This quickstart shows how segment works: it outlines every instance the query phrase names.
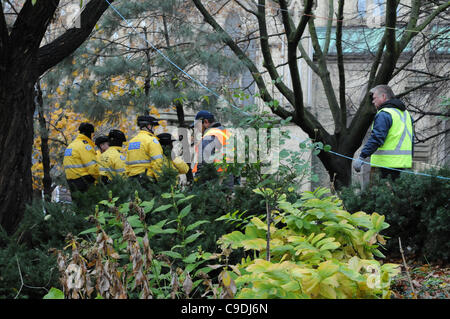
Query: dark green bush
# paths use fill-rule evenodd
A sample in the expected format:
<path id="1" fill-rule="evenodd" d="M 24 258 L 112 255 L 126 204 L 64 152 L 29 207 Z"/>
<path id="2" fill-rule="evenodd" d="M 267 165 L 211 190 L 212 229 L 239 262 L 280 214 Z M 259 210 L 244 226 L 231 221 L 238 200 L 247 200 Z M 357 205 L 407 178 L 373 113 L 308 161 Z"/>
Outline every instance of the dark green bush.
<path id="1" fill-rule="evenodd" d="M 68 233 L 77 233 L 86 228 L 88 224 L 82 215 L 74 213 L 70 206 L 53 203 L 45 203 L 46 214 L 44 215 L 42 201 L 35 201 L 32 206 L 27 207 L 24 217 L 15 233 L 10 237 L 0 227 L 0 298 L 42 298 L 50 287 L 59 285 L 58 281 L 59 277 L 55 258 L 49 249 L 53 248 L 62 249 L 65 244 L 65 238 Z"/>
<path id="2" fill-rule="evenodd" d="M 433 177 L 403 173 L 395 182 L 379 179 L 375 179 L 372 184 L 362 191 L 360 185 L 354 185 L 341 191 L 340 195 L 347 210 L 351 212 L 361 211 L 374 212 L 385 215 L 387 221 L 390 225 L 385 235 L 391 237 L 386 246 L 388 257 L 396 258 L 401 257 L 399 247 L 398 238 L 400 236 L 404 253 L 425 262 L 430 261 L 448 263 L 450 255 L 450 184 L 449 180 Z M 428 174 L 446 177 L 450 177 L 450 171 L 447 167 L 438 171 L 434 170 L 425 172 Z"/>

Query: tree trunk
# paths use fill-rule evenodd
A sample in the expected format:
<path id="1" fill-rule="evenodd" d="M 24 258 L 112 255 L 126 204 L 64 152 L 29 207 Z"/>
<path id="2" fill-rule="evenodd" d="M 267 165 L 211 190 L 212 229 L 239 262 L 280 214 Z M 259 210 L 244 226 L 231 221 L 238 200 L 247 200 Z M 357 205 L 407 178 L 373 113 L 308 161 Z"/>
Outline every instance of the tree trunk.
<path id="1" fill-rule="evenodd" d="M 319 154 L 319 157 L 324 165 L 328 171 L 330 177 L 330 181 L 333 188 L 337 190 L 341 189 L 343 187 L 351 185 L 351 160 L 332 154 L 326 159 L 322 159 Z M 352 155 L 348 156 L 351 157 Z"/>
<path id="2" fill-rule="evenodd" d="M 59 0 L 34 2 L 27 0 L 23 5 L 9 33 L 2 4 L 0 7 L 0 177 L 0 224 L 9 235 L 14 232 L 24 214 L 25 205 L 31 202 L 32 192 L 31 159 L 34 133 L 33 128 L 33 117 L 35 110 L 34 96 L 35 98 L 34 86 L 39 76 L 73 53 L 88 37 L 98 20 L 113 1 L 95 0 L 89 1 L 81 14 L 81 27 L 69 29 L 59 37 L 47 45 L 40 47 L 42 39 L 59 4 Z"/>
<path id="3" fill-rule="evenodd" d="M 39 131 L 41 139 L 41 150 L 43 169 L 43 181 L 44 197 L 46 201 L 51 201 L 52 185 L 52 180 L 50 174 L 50 161 L 48 141 L 49 132 L 44 114 L 42 94 L 39 81 L 36 85 L 36 98 L 35 102 L 38 109 L 39 125 Z"/>
<path id="4" fill-rule="evenodd" d="M 34 91 L 34 81 L 26 80 L 12 82 L 10 78 L 11 85 L 7 87 L 0 86 L 0 125 L 1 129 L 0 146 L 1 150 L 0 155 L 0 223 L 8 234 L 12 234 L 23 216 L 26 204 L 31 202 L 32 196 L 31 159 L 33 140 L 33 123 L 34 105 L 33 101 Z M 5 77 L 8 75 L 3 73 L 1 77 Z"/>

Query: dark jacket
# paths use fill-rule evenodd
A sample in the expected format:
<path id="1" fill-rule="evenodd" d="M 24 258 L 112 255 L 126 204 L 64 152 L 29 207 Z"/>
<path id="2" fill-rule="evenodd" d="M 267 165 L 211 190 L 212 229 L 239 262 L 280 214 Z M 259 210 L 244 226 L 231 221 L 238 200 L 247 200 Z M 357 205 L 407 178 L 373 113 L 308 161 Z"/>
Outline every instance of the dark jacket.
<path id="1" fill-rule="evenodd" d="M 379 147 L 383 145 L 392 124 L 392 118 L 390 114 L 386 112 L 378 112 L 375 117 L 372 131 L 368 141 L 363 148 L 360 154 L 360 158 L 366 158 L 372 155 Z M 407 109 L 401 100 L 395 98 L 384 102 L 380 107 L 380 111 L 384 108 L 396 108 L 401 111 L 405 111 Z M 413 141 L 414 139 L 414 132 L 413 134 Z"/>
<path id="2" fill-rule="evenodd" d="M 208 136 L 204 136 L 202 139 L 202 161 L 198 163 L 198 170 L 200 170 L 201 166 L 205 164 L 206 163 L 210 163 L 212 162 L 211 157 L 213 157 L 217 150 L 217 149 L 221 147 L 220 143 L 215 136 L 210 135 Z M 211 128 L 217 128 L 221 130 L 225 129 L 224 128 L 221 123 L 217 122 L 211 125 L 205 132 L 205 133 Z"/>

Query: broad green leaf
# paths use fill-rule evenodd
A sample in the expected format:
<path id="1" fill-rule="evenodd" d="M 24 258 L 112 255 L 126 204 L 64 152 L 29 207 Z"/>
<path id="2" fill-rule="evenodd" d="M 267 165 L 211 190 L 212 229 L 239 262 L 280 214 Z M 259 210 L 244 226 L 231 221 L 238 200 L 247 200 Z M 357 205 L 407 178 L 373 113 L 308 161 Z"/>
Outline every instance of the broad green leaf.
<path id="1" fill-rule="evenodd" d="M 153 213 L 160 212 L 164 211 L 172 207 L 172 204 L 166 204 L 168 205 L 163 205 L 156 208 L 153 212 Z"/>
<path id="2" fill-rule="evenodd" d="M 320 284 L 320 293 L 323 297 L 331 299 L 336 299 L 336 290 L 332 287 L 328 285 L 324 284 Z"/>
<path id="3" fill-rule="evenodd" d="M 253 217 L 251 220 L 251 221 L 257 228 L 262 230 L 267 231 L 267 225 L 257 217 Z M 273 233 L 275 230 L 276 229 L 272 226 L 274 225 L 270 225 L 270 233 Z"/>
<path id="4" fill-rule="evenodd" d="M 313 238 L 310 242 L 314 245 L 315 243 L 327 235 L 325 233 L 321 233 L 319 234 Z"/>
<path id="5" fill-rule="evenodd" d="M 188 215 L 191 209 L 191 204 L 189 204 L 189 205 L 184 208 L 183 208 L 178 217 L 181 219 Z"/>
<path id="6" fill-rule="evenodd" d="M 271 262 L 261 259 L 256 259 L 253 264 L 247 267 L 247 271 L 255 273 L 264 272 L 268 271 L 272 264 Z"/>
<path id="7" fill-rule="evenodd" d="M 91 233 L 95 233 L 97 231 L 97 227 L 94 227 L 90 228 L 86 230 L 79 233 L 79 235 L 82 235 Z"/>
<path id="8" fill-rule="evenodd" d="M 319 264 L 318 271 L 319 276 L 324 279 L 331 276 L 336 273 L 339 269 L 339 265 L 336 263 L 330 260 L 329 260 Z"/>
<path id="9" fill-rule="evenodd" d="M 197 258 L 198 254 L 197 253 L 193 253 L 191 254 L 187 257 L 183 259 L 183 262 L 186 263 L 190 264 L 191 263 L 195 262 Z"/>
<path id="10" fill-rule="evenodd" d="M 375 230 L 379 231 L 381 228 L 384 221 L 385 217 L 384 215 L 379 215 L 378 213 L 374 212 L 371 217 L 372 223 Z"/>
<path id="11" fill-rule="evenodd" d="M 153 198 L 151 201 L 145 201 L 140 204 L 143 208 L 144 212 L 146 213 L 150 212 L 153 208 L 155 201 Z"/>
<path id="12" fill-rule="evenodd" d="M 191 235 L 184 240 L 183 243 L 185 245 L 194 241 L 200 236 L 202 235 L 202 232 L 198 232 L 196 233 Z"/>
<path id="13" fill-rule="evenodd" d="M 330 243 L 325 243 L 320 249 L 320 251 L 327 250 L 332 250 L 336 249 L 342 245 L 338 242 L 332 242 Z"/>
<path id="14" fill-rule="evenodd" d="M 253 249 L 257 250 L 261 250 L 265 249 L 267 244 L 265 239 L 260 238 L 254 238 L 256 239 L 251 239 L 242 241 L 242 244 L 245 250 Z"/>
<path id="15" fill-rule="evenodd" d="M 163 251 L 159 254 L 163 255 L 173 258 L 177 259 L 181 259 L 183 258 L 182 255 L 176 252 L 172 251 Z"/>
<path id="16" fill-rule="evenodd" d="M 245 229 L 245 236 L 249 239 L 256 238 L 260 238 L 265 236 L 266 232 L 257 228 L 256 227 L 252 225 L 248 225 Z"/>
<path id="17" fill-rule="evenodd" d="M 127 220 L 131 227 L 136 228 L 142 228 L 143 226 L 142 222 L 140 220 L 138 215 L 133 215 L 129 217 L 128 216 Z"/>
<path id="18" fill-rule="evenodd" d="M 201 220 L 199 221 L 198 221 L 188 226 L 187 226 L 186 230 L 187 232 L 192 230 L 203 224 L 208 223 L 210 222 L 206 220 Z"/>
<path id="19" fill-rule="evenodd" d="M 195 197 L 197 195 L 189 195 L 189 196 L 182 198 L 181 199 L 177 201 L 177 205 L 179 205 Z"/>
<path id="20" fill-rule="evenodd" d="M 241 242 L 247 238 L 241 232 L 237 231 L 233 231 L 232 233 L 225 235 L 222 236 L 220 241 L 226 244 L 231 244 L 231 247 L 234 248 L 242 247 Z"/>
<path id="21" fill-rule="evenodd" d="M 64 299 L 64 293 L 60 290 L 56 288 L 52 287 L 48 293 L 42 298 L 45 299 Z"/>

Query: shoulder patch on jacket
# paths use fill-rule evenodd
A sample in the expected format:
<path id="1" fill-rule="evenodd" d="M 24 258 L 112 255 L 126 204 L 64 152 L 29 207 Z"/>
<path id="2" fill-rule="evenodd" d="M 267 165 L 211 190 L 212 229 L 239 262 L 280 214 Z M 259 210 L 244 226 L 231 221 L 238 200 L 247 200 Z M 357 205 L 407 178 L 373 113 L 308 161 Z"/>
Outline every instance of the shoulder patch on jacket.
<path id="1" fill-rule="evenodd" d="M 140 148 L 140 146 L 141 142 L 133 142 L 129 144 L 128 149 L 129 150 L 141 149 Z"/>
<path id="2" fill-rule="evenodd" d="M 93 148 L 89 145 L 88 145 L 84 148 L 89 151 Z"/>
<path id="3" fill-rule="evenodd" d="M 72 149 L 69 149 L 69 148 L 65 150 L 64 156 L 72 156 Z"/>
<path id="4" fill-rule="evenodd" d="M 159 142 L 157 138 L 154 138 L 153 141 L 155 144 L 159 144 Z"/>

